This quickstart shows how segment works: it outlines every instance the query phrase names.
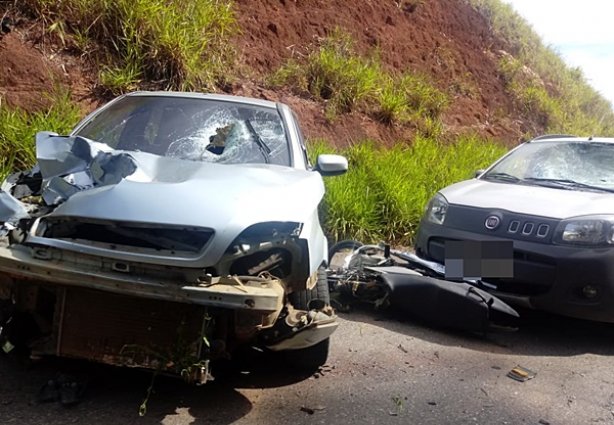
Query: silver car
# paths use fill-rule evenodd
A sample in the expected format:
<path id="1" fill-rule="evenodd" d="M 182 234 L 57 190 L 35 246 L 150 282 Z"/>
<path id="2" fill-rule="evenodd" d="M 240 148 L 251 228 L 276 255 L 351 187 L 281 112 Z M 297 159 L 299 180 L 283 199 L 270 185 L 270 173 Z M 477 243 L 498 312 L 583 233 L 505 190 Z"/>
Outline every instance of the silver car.
<path id="1" fill-rule="evenodd" d="M 334 155 L 319 155 L 316 166 L 311 167 L 295 114 L 284 104 L 242 97 L 168 92 L 135 92 L 117 98 L 86 117 L 67 137 L 44 131 L 36 136 L 37 164 L 32 170 L 11 175 L 3 184 L 0 193 L 0 345 L 5 352 L 24 350 L 31 354 L 84 358 L 109 364 L 158 369 L 180 374 L 189 381 L 206 382 L 210 377 L 210 360 L 229 358 L 236 349 L 247 344 L 287 353 L 286 359 L 297 366 L 312 368 L 326 362 L 329 337 L 338 324 L 329 303 L 328 287 L 324 270 L 328 246 L 318 218 L 318 206 L 324 194 L 322 175 L 341 174 L 347 170 L 347 159 Z"/>

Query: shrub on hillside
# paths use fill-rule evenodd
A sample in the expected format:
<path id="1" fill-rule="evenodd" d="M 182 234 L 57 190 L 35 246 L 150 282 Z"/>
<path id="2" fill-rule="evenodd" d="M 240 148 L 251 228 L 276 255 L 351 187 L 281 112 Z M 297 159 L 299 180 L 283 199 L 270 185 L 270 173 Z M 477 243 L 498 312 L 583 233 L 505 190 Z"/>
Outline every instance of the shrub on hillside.
<path id="1" fill-rule="evenodd" d="M 50 27 L 65 40 L 71 39 L 74 46 L 102 64 L 101 84 L 115 94 L 136 87 L 141 80 L 169 89 L 210 88 L 226 77 L 233 57 L 227 38 L 237 30 L 231 0 L 190 0 L 169 2 L 165 0 L 66 0 L 59 2 L 52 0 L 24 0 L 23 7 L 50 23 Z M 103 52 L 88 49 L 88 40 L 104 48 Z"/>
<path id="2" fill-rule="evenodd" d="M 387 124 L 395 122 L 420 124 L 423 117 L 438 118 L 448 102 L 447 96 L 431 84 L 426 77 L 408 71 L 399 77 L 385 70 L 376 54 L 366 57 L 357 55 L 354 50 L 352 41 L 348 35 L 336 31 L 331 37 L 324 39 L 318 48 L 313 51 L 303 60 L 290 60 L 272 77 L 273 85 L 288 85 L 300 94 L 308 94 L 317 99 L 327 101 L 327 115 L 332 119 L 339 114 L 357 110 L 368 113 Z"/>

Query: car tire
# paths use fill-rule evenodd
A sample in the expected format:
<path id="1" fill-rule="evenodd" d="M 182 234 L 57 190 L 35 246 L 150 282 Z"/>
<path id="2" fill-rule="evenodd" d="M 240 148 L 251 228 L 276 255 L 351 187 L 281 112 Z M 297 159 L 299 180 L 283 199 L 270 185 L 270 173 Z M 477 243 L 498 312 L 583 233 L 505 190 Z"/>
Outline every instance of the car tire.
<path id="1" fill-rule="evenodd" d="M 282 357 L 284 363 L 292 369 L 309 372 L 314 371 L 326 363 L 329 351 L 330 337 L 313 346 L 301 349 L 291 350 L 287 350 L 279 353 Z M 296 309 L 305 310 L 309 310 L 309 303 L 313 300 L 318 300 L 323 301 L 326 305 L 330 305 L 330 295 L 326 270 L 324 267 L 320 267 L 317 272 L 317 281 L 314 289 L 293 292 L 289 296 L 289 301 Z"/>
<path id="2" fill-rule="evenodd" d="M 327 273 L 325 267 L 320 267 L 317 271 L 317 281 L 315 286 L 311 289 L 296 291 L 289 294 L 288 298 L 293 307 L 300 310 L 309 310 L 309 303 L 313 300 L 317 299 L 323 301 L 326 305 L 330 305 L 330 296 Z"/>

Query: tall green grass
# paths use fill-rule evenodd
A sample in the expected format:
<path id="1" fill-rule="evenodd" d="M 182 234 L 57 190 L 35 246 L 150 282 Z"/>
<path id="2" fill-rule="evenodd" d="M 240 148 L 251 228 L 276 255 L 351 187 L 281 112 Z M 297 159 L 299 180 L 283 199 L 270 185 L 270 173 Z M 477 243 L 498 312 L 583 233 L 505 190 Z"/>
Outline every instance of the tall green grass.
<path id="1" fill-rule="evenodd" d="M 614 114 L 611 104 L 589 85 L 580 69 L 568 66 L 554 49 L 543 44 L 540 37 L 534 30 L 510 5 L 498 0 L 469 0 L 471 4 L 487 18 L 495 31 L 507 44 L 511 57 L 503 57 L 500 62 L 500 70 L 507 83 L 507 88 L 524 110 L 525 116 L 542 123 L 548 132 L 557 133 L 568 133 L 580 135 L 614 135 Z M 538 74 L 538 79 L 532 78 L 525 68 Z"/>
<path id="2" fill-rule="evenodd" d="M 287 84 L 299 92 L 308 93 L 316 98 L 327 102 L 327 109 L 330 115 L 348 112 L 367 105 L 376 100 L 380 84 L 381 67 L 378 61 L 374 58 L 365 59 L 355 55 L 352 41 L 348 35 L 338 32 L 333 36 L 323 40 L 321 46 L 310 54 L 305 61 L 291 60 L 273 76 L 273 83 L 278 85 Z"/>
<path id="3" fill-rule="evenodd" d="M 72 102 L 68 91 L 58 90 L 50 95 L 51 105 L 47 110 L 34 113 L 30 113 L 18 108 L 9 107 L 4 103 L 0 103 L 0 180 L 4 179 L 8 173 L 17 170 L 29 169 L 36 161 L 35 144 L 35 134 L 39 131 L 54 131 L 61 134 L 66 134 L 81 119 L 81 112 L 77 105 Z"/>
<path id="4" fill-rule="evenodd" d="M 100 82 L 103 87 L 115 94 L 137 87 L 141 83 L 171 89 L 212 88 L 217 83 L 227 78 L 233 62 L 232 48 L 228 42 L 229 36 L 238 31 L 231 0 L 182 0 L 178 1 L 156 0 L 24 0 L 21 6 L 47 22 L 63 41 L 70 40 L 72 47 L 82 50 L 84 54 L 101 63 Z"/>
<path id="5" fill-rule="evenodd" d="M 331 36 L 323 40 L 320 46 L 309 54 L 304 60 L 291 60 L 277 71 L 271 80 L 273 85 L 290 87 L 300 94 L 308 94 L 319 100 L 325 101 L 327 114 L 333 120 L 337 115 L 357 110 L 370 114 L 385 123 L 399 122 L 404 123 L 412 122 L 419 124 L 425 118 L 436 119 L 448 103 L 448 97 L 432 84 L 427 77 L 409 72 L 399 76 L 386 71 L 376 53 L 366 57 L 356 54 L 352 41 L 348 35 L 338 31 Z"/>
<path id="6" fill-rule="evenodd" d="M 339 152 L 348 158 L 350 165 L 349 172 L 342 176 L 325 179 L 327 192 L 323 205 L 323 215 L 324 225 L 330 237 L 337 240 L 351 238 L 367 241 L 387 240 L 397 244 L 410 245 L 426 203 L 439 189 L 454 182 L 472 177 L 475 170 L 485 167 L 505 152 L 505 148 L 494 143 L 471 136 L 461 136 L 454 143 L 442 144 L 433 138 L 417 137 L 412 146 L 398 145 L 390 149 L 380 147 L 374 142 L 367 142 L 351 146 Z M 317 141 L 312 148 L 312 155 L 333 150 L 322 141 Z"/>

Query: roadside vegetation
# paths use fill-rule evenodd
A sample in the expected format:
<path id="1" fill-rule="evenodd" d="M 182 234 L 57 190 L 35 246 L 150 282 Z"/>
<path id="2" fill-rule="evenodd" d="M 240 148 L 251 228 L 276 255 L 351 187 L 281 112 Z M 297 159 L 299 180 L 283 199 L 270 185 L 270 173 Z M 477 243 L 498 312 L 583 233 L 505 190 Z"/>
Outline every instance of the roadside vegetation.
<path id="1" fill-rule="evenodd" d="M 0 180 L 3 180 L 12 171 L 29 169 L 35 162 L 36 158 L 35 145 L 35 134 L 40 131 L 54 131 L 60 134 L 65 134 L 79 121 L 82 116 L 80 109 L 70 98 L 70 93 L 64 90 L 58 89 L 50 95 L 51 105 L 47 110 L 33 113 L 29 113 L 21 109 L 8 107 L 4 103 L 0 103 L 0 153 Z"/>
<path id="2" fill-rule="evenodd" d="M 232 62 L 232 48 L 228 42 L 229 37 L 237 31 L 232 0 L 190 0 L 169 2 L 165 0 L 31 0 L 24 0 L 20 7 L 45 22 L 49 33 L 55 36 L 67 47 L 79 51 L 101 68 L 99 79 L 100 87 L 114 95 L 141 87 L 161 87 L 167 89 L 213 89 L 227 78 Z"/>
<path id="3" fill-rule="evenodd" d="M 508 45 L 509 52 L 501 57 L 499 64 L 500 70 L 507 83 L 507 89 L 515 98 L 519 106 L 524 110 L 525 116 L 545 127 L 549 133 L 567 133 L 579 135 L 614 136 L 614 115 L 611 104 L 587 83 L 580 69 L 568 66 L 554 49 L 545 45 L 531 26 L 510 5 L 499 0 L 469 0 L 490 22 L 493 29 Z"/>
<path id="4" fill-rule="evenodd" d="M 326 179 L 327 194 L 323 206 L 323 219 L 326 230 L 333 240 L 356 239 L 367 241 L 387 241 L 406 246 L 410 245 L 426 203 L 439 189 L 451 183 L 472 177 L 475 171 L 488 165 L 507 150 L 498 144 L 471 136 L 460 137 L 454 143 L 444 142 L 418 135 L 411 146 L 399 144 L 391 148 L 383 148 L 374 141 L 366 141 L 335 152 L 347 157 L 351 166 L 345 175 Z M 334 148 L 323 141 L 315 141 L 311 150 L 314 159 L 317 154 L 334 152 Z"/>
<path id="5" fill-rule="evenodd" d="M 351 112 L 355 110 L 369 114 L 384 123 L 412 124 L 428 133 L 440 128 L 439 117 L 448 102 L 447 96 L 431 84 L 426 76 L 416 74 L 409 71 L 401 75 L 394 75 L 385 70 L 375 51 L 370 57 L 363 57 L 356 54 L 351 37 L 338 31 L 327 38 L 303 60 L 289 60 L 271 79 L 272 84 L 278 86 L 288 86 L 301 95 L 306 95 L 325 102 L 328 119 L 334 120 L 339 114 Z"/>

